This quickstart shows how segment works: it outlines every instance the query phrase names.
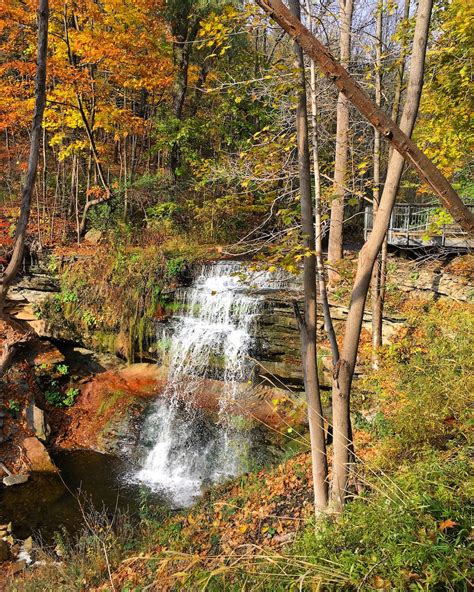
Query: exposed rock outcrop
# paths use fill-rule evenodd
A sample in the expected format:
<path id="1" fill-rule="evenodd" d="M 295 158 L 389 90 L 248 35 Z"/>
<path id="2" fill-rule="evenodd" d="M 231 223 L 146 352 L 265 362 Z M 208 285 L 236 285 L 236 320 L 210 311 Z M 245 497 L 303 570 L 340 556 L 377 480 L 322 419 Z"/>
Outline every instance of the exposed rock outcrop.
<path id="1" fill-rule="evenodd" d="M 56 472 L 57 470 L 52 461 L 44 445 L 35 437 L 29 437 L 24 439 L 23 444 L 23 448 L 30 467 L 33 472 Z"/>
<path id="2" fill-rule="evenodd" d="M 30 404 L 26 409 L 26 414 L 27 422 L 29 427 L 33 432 L 36 437 L 41 440 L 46 442 L 51 434 L 51 429 L 46 418 L 45 412 L 34 404 Z"/>

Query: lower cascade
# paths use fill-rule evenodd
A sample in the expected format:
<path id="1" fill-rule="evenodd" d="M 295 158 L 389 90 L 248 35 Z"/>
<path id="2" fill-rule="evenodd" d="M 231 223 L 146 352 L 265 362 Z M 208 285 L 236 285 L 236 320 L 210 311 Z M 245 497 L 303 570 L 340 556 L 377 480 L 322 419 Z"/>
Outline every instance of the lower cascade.
<path id="1" fill-rule="evenodd" d="M 220 262 L 203 266 L 192 287 L 184 290 L 180 312 L 174 318 L 174 327 L 164 341 L 169 340 L 169 371 L 167 384 L 163 396 L 156 401 L 143 426 L 141 440 L 149 452 L 135 478 L 167 496 L 174 505 L 182 507 L 192 504 L 205 486 L 244 472 L 248 461 L 249 436 L 245 429 L 238 426 L 238 418 L 229 409 L 238 406 L 239 394 L 247 389 L 253 368 L 252 350 L 255 346 L 255 326 L 263 301 L 262 293 L 281 286 L 282 280 L 276 274 L 249 272 L 239 263 Z M 212 423 L 194 404 L 199 393 L 205 396 L 210 377 L 222 380 L 219 390 L 219 405 L 216 422 Z"/>

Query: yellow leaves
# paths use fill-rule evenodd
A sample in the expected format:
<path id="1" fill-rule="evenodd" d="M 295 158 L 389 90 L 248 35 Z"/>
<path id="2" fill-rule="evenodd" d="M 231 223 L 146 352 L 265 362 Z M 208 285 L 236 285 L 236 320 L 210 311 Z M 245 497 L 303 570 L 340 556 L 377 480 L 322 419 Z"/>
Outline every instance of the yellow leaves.
<path id="1" fill-rule="evenodd" d="M 58 157 L 59 161 L 63 161 L 64 160 L 73 154 L 79 154 L 86 151 L 89 146 L 89 142 L 86 140 L 77 140 L 65 145 L 60 149 Z M 61 138 L 61 144 L 64 140 L 65 136 L 60 134 L 55 135 Z"/>
<path id="2" fill-rule="evenodd" d="M 204 20 L 200 24 L 200 29 L 198 33 L 198 39 L 202 39 L 202 42 L 198 45 L 199 49 L 216 47 L 220 56 L 224 55 L 231 46 L 227 42 L 237 19 L 241 19 L 242 15 L 232 7 L 226 6 L 221 14 L 212 13 Z"/>
<path id="3" fill-rule="evenodd" d="M 471 101 L 469 64 L 472 60 L 472 44 L 467 31 L 472 20 L 473 4 L 464 0 L 453 0 L 442 14 L 441 28 L 442 32 L 433 50 L 429 52 L 427 71 L 420 109 L 420 114 L 415 131 L 415 136 L 428 156 L 439 166 L 446 175 L 450 176 L 465 165 L 469 160 L 474 144 L 474 132 L 470 122 L 472 108 Z"/>

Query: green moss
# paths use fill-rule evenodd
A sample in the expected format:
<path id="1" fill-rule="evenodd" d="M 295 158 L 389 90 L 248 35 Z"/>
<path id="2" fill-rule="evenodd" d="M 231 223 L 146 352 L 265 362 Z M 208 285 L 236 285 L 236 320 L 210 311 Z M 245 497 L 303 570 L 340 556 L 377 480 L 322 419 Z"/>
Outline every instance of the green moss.
<path id="1" fill-rule="evenodd" d="M 61 292 L 42 304 L 38 314 L 52 325 L 59 327 L 58 334 L 63 329 L 68 335 L 98 346 L 101 350 L 115 351 L 118 336 L 123 335 L 124 354 L 130 362 L 138 355 L 140 359 L 155 340 L 155 325 L 157 317 L 173 313 L 179 305 L 173 301 L 170 289 L 176 284 L 179 275 L 187 265 L 195 259 L 198 253 L 188 245 L 180 253 L 178 245 L 137 247 L 119 245 L 115 250 L 101 250 L 92 257 L 87 257 L 65 265 L 59 272 Z"/>
<path id="2" fill-rule="evenodd" d="M 101 403 L 97 410 L 97 416 L 103 415 L 113 407 L 114 407 L 118 400 L 126 394 L 124 391 L 120 390 L 110 392 L 107 396 Z"/>

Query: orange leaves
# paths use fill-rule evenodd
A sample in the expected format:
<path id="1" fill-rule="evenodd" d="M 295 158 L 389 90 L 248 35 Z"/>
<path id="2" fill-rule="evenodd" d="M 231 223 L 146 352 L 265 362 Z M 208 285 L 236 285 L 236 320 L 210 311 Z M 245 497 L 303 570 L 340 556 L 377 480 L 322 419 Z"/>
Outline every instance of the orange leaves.
<path id="1" fill-rule="evenodd" d="M 45 115 L 45 128 L 52 132 L 55 143 L 67 149 L 69 145 L 74 130 L 82 130 L 85 138 L 84 124 L 78 111 L 77 97 L 80 96 L 86 113 L 94 128 L 123 137 L 128 133 L 139 134 L 144 133 L 144 120 L 129 109 L 123 89 L 130 89 L 129 93 L 145 90 L 150 93 L 161 92 L 172 85 L 173 79 L 173 67 L 170 47 L 165 45 L 167 30 L 159 11 L 164 4 L 159 0 L 137 0 L 133 2 L 81 0 L 67 6 L 67 19 L 68 29 L 64 30 L 64 1 L 52 0 L 50 4 L 50 22 L 47 111 Z M 36 3 L 31 0 L 27 2 L 0 0 L 0 32 L 2 36 L 2 64 L 0 68 L 0 92 L 2 99 L 0 110 L 0 130 L 22 127 L 29 129 L 31 120 L 36 39 L 35 35 Z M 70 44 L 65 43 L 66 33 Z M 76 149 L 70 149 L 66 156 Z"/>
<path id="2" fill-rule="evenodd" d="M 444 531 L 454 527 L 458 525 L 459 524 L 450 519 L 446 519 L 440 523 L 438 528 L 440 531 Z"/>
<path id="3" fill-rule="evenodd" d="M 88 197 L 90 197 L 98 199 L 105 197 L 106 193 L 106 191 L 101 187 L 97 185 L 93 186 L 86 192 Z"/>

